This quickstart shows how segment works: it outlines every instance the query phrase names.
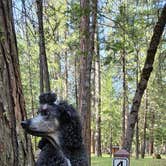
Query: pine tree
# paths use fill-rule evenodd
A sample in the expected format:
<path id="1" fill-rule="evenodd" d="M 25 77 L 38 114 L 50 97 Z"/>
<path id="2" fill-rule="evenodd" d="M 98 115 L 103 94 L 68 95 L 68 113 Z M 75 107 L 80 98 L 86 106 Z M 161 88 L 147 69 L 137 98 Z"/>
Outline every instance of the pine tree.
<path id="1" fill-rule="evenodd" d="M 137 117 L 138 117 L 138 113 L 142 97 L 147 86 L 148 81 L 150 77 L 150 75 L 153 69 L 153 65 L 155 56 L 162 34 L 163 33 L 166 22 L 166 5 L 165 5 L 162 11 L 157 23 L 156 23 L 151 41 L 148 49 L 146 58 L 143 69 L 141 73 L 141 77 L 137 87 L 136 90 L 131 109 L 129 117 L 125 140 L 123 147 L 125 149 L 129 151 L 130 152 L 132 140 L 133 139 L 134 129 Z"/>

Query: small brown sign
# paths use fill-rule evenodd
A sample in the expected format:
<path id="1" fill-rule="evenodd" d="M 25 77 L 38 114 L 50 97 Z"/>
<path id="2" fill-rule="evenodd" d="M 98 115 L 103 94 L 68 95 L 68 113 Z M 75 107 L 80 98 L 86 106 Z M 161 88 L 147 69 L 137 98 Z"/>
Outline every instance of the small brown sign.
<path id="1" fill-rule="evenodd" d="M 113 166 L 130 166 L 130 154 L 124 149 L 122 149 L 118 151 L 114 154 L 113 162 Z"/>

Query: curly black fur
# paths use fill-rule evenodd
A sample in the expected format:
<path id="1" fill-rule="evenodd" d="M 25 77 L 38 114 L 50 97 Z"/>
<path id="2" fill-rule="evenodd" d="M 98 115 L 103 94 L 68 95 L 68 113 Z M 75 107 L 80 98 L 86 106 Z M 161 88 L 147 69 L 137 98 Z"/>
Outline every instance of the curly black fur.
<path id="1" fill-rule="evenodd" d="M 54 103 L 56 99 L 56 95 L 52 93 L 48 93 L 40 95 L 40 104 L 51 104 L 56 109 L 53 111 L 59 111 L 59 115 L 58 118 L 60 125 L 59 132 L 60 130 L 60 145 L 53 145 L 46 139 L 48 138 L 42 138 L 38 145 L 41 150 L 41 152 L 39 156 L 39 158 L 36 165 L 39 166 L 69 166 L 68 162 L 67 164 L 67 159 L 69 159 L 71 164 L 71 166 L 88 166 L 87 157 L 85 149 L 82 138 L 81 130 L 82 130 L 80 119 L 77 111 L 70 105 L 67 102 L 63 101 L 59 102 L 59 104 L 54 104 Z"/>
<path id="2" fill-rule="evenodd" d="M 46 92 L 48 93 L 43 93 L 39 96 L 39 100 L 40 104 L 54 104 L 54 103 L 57 99 L 57 95 L 55 93 L 51 92 Z"/>
<path id="3" fill-rule="evenodd" d="M 67 159 L 61 149 L 57 147 L 57 148 L 55 147 L 45 139 L 45 140 L 42 139 L 39 144 L 42 144 L 44 140 L 44 142 L 45 142 L 42 147 L 39 157 L 38 162 L 37 160 L 36 166 L 68 166 Z"/>

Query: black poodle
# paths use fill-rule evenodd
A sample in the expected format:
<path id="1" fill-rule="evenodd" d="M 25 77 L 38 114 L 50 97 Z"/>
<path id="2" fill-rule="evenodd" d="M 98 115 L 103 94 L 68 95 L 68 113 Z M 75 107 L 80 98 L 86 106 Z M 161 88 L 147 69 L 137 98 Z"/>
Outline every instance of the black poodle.
<path id="1" fill-rule="evenodd" d="M 50 93 L 45 93 L 40 95 L 39 100 L 40 98 L 40 107 L 38 111 L 38 115 L 36 117 L 21 122 L 22 126 L 26 131 L 32 135 L 43 137 L 39 143 L 39 147 L 41 150 L 39 157 L 37 161 L 36 166 L 88 166 L 87 156 L 84 145 L 82 140 L 80 119 L 77 111 L 70 105 L 66 102 L 62 101 L 58 103 L 56 101 L 56 97 L 55 93 L 48 92 Z"/>

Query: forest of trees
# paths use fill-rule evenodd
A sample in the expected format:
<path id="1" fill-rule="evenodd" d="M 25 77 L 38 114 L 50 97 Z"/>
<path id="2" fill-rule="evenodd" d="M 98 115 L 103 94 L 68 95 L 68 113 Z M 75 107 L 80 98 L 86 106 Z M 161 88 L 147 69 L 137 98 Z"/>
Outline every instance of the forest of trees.
<path id="1" fill-rule="evenodd" d="M 34 156 L 39 138 L 31 137 L 24 133 L 20 125 L 21 120 L 35 116 L 37 112 L 38 104 L 38 97 L 42 92 L 54 91 L 57 95 L 59 100 L 66 100 L 70 103 L 80 112 L 83 129 L 83 137 L 89 156 L 93 153 L 97 156 L 107 153 L 111 156 L 113 147 L 124 148 L 137 158 L 144 158 L 145 154 L 152 155 L 153 153 L 166 154 L 166 116 L 165 112 L 166 108 L 166 30 L 165 26 L 166 22 L 166 4 L 164 0 L 91 0 L 67 0 L 0 0 L 0 163 L 5 166 L 8 165 L 34 165 Z"/>

